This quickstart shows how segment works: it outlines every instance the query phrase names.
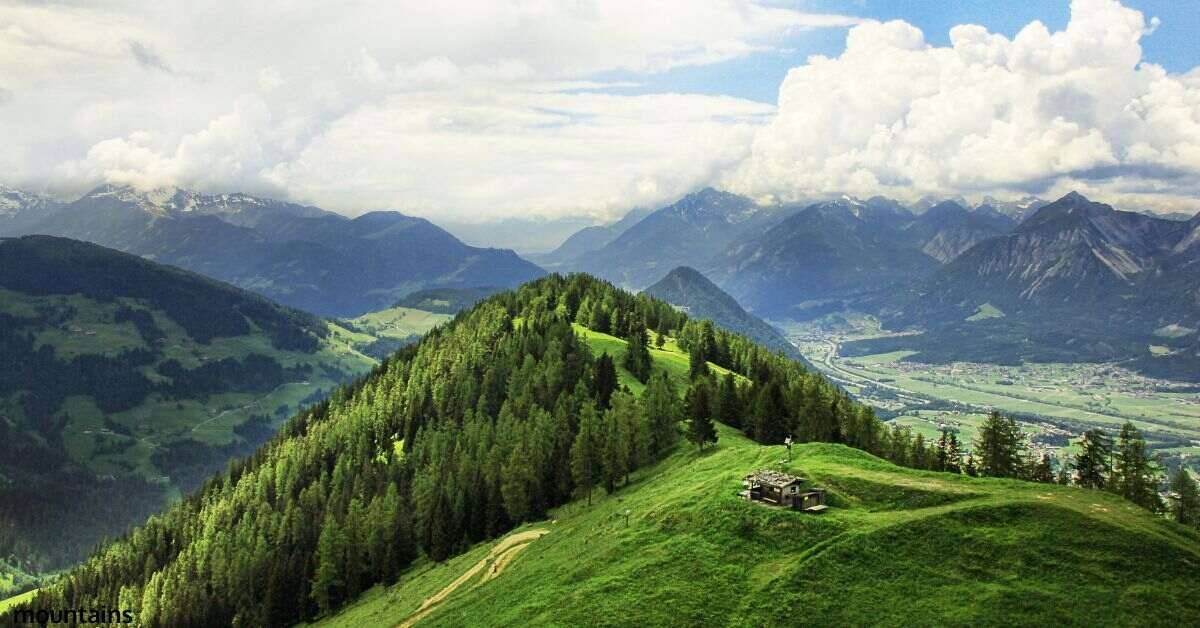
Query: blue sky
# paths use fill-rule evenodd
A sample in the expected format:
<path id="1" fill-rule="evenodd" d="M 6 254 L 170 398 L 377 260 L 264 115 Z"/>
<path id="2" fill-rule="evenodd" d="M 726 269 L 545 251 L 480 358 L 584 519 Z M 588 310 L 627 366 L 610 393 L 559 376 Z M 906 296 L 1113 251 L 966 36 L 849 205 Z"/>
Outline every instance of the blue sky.
<path id="1" fill-rule="evenodd" d="M 956 0 L 952 2 L 933 0 L 815 0 L 804 3 L 778 3 L 782 6 L 882 20 L 903 20 L 921 29 L 930 45 L 949 46 L 949 31 L 955 24 L 982 24 L 990 31 L 1012 37 L 1028 23 L 1038 19 L 1052 31 L 1064 29 L 1069 18 L 1069 2 L 1064 0 Z M 681 68 L 649 77 L 616 72 L 603 75 L 603 79 L 639 81 L 640 87 L 621 90 L 626 93 L 676 92 L 734 96 L 770 103 L 776 102 L 779 86 L 789 69 L 804 64 L 806 58 L 814 54 L 837 56 L 844 49 L 846 29 L 820 29 L 796 34 L 787 44 L 790 49 L 787 53 L 764 53 L 715 65 Z M 1148 18 L 1157 17 L 1162 21 L 1153 34 L 1143 39 L 1144 60 L 1160 65 L 1174 73 L 1186 72 L 1200 65 L 1200 47 L 1195 42 L 1200 29 L 1200 3 L 1193 0 L 1124 0 L 1122 4 L 1140 11 Z"/>

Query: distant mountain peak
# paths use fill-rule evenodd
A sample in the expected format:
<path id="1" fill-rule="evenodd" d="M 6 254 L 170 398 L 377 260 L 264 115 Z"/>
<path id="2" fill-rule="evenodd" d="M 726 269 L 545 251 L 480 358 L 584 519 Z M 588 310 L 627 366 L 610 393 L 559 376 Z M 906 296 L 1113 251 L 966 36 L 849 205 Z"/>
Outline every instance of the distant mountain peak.
<path id="1" fill-rule="evenodd" d="M 47 197 L 4 185 L 0 183 L 0 216 L 14 215 L 27 209 L 36 209 L 55 203 Z"/>

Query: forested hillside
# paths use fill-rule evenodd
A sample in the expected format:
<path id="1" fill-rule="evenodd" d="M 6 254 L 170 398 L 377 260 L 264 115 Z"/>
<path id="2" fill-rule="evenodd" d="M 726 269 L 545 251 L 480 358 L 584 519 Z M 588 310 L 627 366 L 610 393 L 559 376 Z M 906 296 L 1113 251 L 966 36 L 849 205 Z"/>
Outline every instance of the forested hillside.
<path id="1" fill-rule="evenodd" d="M 314 316 L 274 304 L 262 297 L 198 275 L 84 242 L 45 236 L 0 240 L 0 439 L 6 450 L 0 462 L 0 593 L 23 583 L 3 577 L 3 561 L 32 574 L 66 566 L 85 557 L 101 539 L 122 533 L 181 493 L 191 491 L 233 457 L 250 453 L 297 409 L 372 368 L 374 361 L 354 350 L 347 331 Z M 64 516 L 64 504 L 70 504 L 86 515 Z M 377 339 L 364 333 L 363 343 Z"/>
<path id="2" fill-rule="evenodd" d="M 280 625 L 330 612 L 376 582 L 391 582 L 419 554 L 441 561 L 572 498 L 622 486 L 631 471 L 672 451 L 681 431 L 700 449 L 717 439 L 713 418 L 741 428 L 759 442 L 780 442 L 788 433 L 800 440 L 836 440 L 878 451 L 891 439 L 872 413 L 796 363 L 706 323 L 694 322 L 661 301 L 626 293 L 588 276 L 552 276 L 490 298 L 386 361 L 366 378 L 300 414 L 257 453 L 207 482 L 202 490 L 123 539 L 107 547 L 39 594 L 35 607 L 111 606 L 134 609 L 147 626 Z M 611 337 L 620 355 L 598 354 L 577 330 L 583 326 L 598 338 Z M 650 346 L 669 344 L 686 351 L 680 363 L 666 364 Z"/>

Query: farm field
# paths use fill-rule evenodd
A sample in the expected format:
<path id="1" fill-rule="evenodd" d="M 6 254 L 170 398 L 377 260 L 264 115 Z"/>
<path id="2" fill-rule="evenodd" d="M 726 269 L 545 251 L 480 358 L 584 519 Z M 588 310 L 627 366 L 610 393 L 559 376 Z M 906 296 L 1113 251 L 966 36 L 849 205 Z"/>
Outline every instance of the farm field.
<path id="1" fill-rule="evenodd" d="M 1061 441 L 1052 435 L 1066 433 L 1073 438 L 1092 426 L 1114 431 L 1128 420 L 1144 432 L 1158 453 L 1200 470 L 1196 448 L 1200 446 L 1200 392 L 1179 383 L 1148 378 L 1111 364 L 1028 364 L 1012 366 L 974 363 L 922 364 L 914 351 L 901 351 L 848 358 L 838 355 L 839 343 L 884 335 L 873 321 L 862 317 L 836 326 L 817 324 L 787 326 L 788 335 L 817 366 L 859 398 L 930 438 L 942 417 L 951 417 L 950 424 L 964 423 L 964 432 L 973 434 L 974 417 L 993 408 L 1019 416 L 1028 433 L 1048 432 L 1050 441 Z M 1044 449 L 1053 454 L 1059 447 L 1048 444 Z"/>

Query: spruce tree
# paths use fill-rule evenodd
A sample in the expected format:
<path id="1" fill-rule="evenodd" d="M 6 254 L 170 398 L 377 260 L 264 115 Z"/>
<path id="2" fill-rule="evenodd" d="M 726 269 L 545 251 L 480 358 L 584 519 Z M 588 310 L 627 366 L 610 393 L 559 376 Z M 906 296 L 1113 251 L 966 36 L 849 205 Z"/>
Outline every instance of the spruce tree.
<path id="1" fill-rule="evenodd" d="M 1132 423 L 1127 421 L 1120 432 L 1115 452 L 1110 489 L 1136 504 L 1153 511 L 1161 511 L 1163 505 L 1158 493 L 1160 478 L 1159 469 L 1152 458 L 1145 441 L 1140 432 Z"/>
<path id="2" fill-rule="evenodd" d="M 731 427 L 740 428 L 742 424 L 742 415 L 743 409 L 734 375 L 728 372 L 720 381 L 717 393 L 716 406 L 714 415 L 717 420 Z"/>
<path id="3" fill-rule="evenodd" d="M 329 510 L 324 518 L 317 547 L 316 560 L 316 568 L 311 586 L 311 594 L 321 614 L 326 614 L 342 602 L 342 574 L 345 567 L 346 538 L 341 526 L 334 516 L 333 512 Z"/>
<path id="4" fill-rule="evenodd" d="M 1044 453 L 1039 461 L 1032 466 L 1030 476 L 1030 481 L 1045 483 L 1055 483 L 1055 478 L 1049 453 Z"/>
<path id="5" fill-rule="evenodd" d="M 602 476 L 607 490 L 610 494 L 615 491 L 616 485 L 629 473 L 631 435 L 626 432 L 631 425 L 618 415 L 618 409 L 623 411 L 628 408 L 628 399 L 632 396 L 622 392 L 613 396 L 613 408 L 604 413 L 601 423 L 601 450 Z"/>
<path id="6" fill-rule="evenodd" d="M 717 442 L 717 436 L 712 417 L 712 395 L 707 378 L 695 381 L 688 391 L 685 400 L 689 420 L 688 429 L 688 440 L 702 450 L 706 444 Z"/>
<path id="7" fill-rule="evenodd" d="M 956 433 L 951 432 L 949 436 L 949 440 L 947 448 L 946 465 L 945 471 L 952 473 L 958 474 L 962 472 L 962 455 L 960 445 Z"/>
<path id="8" fill-rule="evenodd" d="M 1079 486 L 1095 489 L 1104 489 L 1108 482 L 1111 471 L 1112 440 L 1099 429 L 1092 429 L 1084 433 L 1079 443 L 1082 451 L 1076 456 L 1073 467 L 1076 471 L 1076 481 Z"/>
<path id="9" fill-rule="evenodd" d="M 666 339 L 664 335 L 661 330 L 657 331 L 656 330 L 655 345 L 656 348 L 661 349 L 665 346 Z"/>
<path id="10" fill-rule="evenodd" d="M 707 362 L 707 357 L 702 343 L 693 343 L 689 348 L 689 378 L 693 380 L 709 376 L 709 368 Z"/>
<path id="11" fill-rule="evenodd" d="M 612 359 L 606 351 L 595 361 L 593 380 L 593 392 L 597 405 L 602 409 L 609 409 L 613 392 L 617 390 L 619 382 L 617 373 Z"/>
<path id="12" fill-rule="evenodd" d="M 1171 478 L 1170 487 L 1172 494 L 1170 509 L 1171 518 L 1181 524 L 1191 526 L 1200 526 L 1200 491 L 1195 480 L 1182 463 Z"/>
<path id="13" fill-rule="evenodd" d="M 660 371 L 651 377 L 642 399 L 646 414 L 649 431 L 649 454 L 656 459 L 661 457 L 674 446 L 678 439 L 678 424 L 682 417 L 681 403 L 671 380 L 666 372 Z"/>
<path id="14" fill-rule="evenodd" d="M 1006 417 L 997 411 L 993 410 L 980 428 L 978 439 L 974 445 L 974 451 L 978 453 L 978 472 L 982 475 L 996 477 L 1017 477 L 1021 475 L 1024 444 L 1024 436 L 1014 419 Z"/>
<path id="15" fill-rule="evenodd" d="M 949 446 L 949 431 L 946 429 L 942 429 L 936 446 L 935 461 L 934 469 L 938 471 L 946 471 L 948 466 Z"/>
<path id="16" fill-rule="evenodd" d="M 627 340 L 627 346 L 622 365 L 639 381 L 645 383 L 650 376 L 652 361 L 648 346 L 648 342 L 645 328 L 641 321 L 636 321 Z"/>
<path id="17" fill-rule="evenodd" d="M 587 496 L 588 504 L 591 504 L 592 489 L 600 475 L 599 449 L 600 449 L 598 420 L 595 409 L 586 404 L 580 411 L 578 431 L 571 452 L 571 466 L 572 474 L 576 487 Z"/>
<path id="18" fill-rule="evenodd" d="M 761 443 L 775 444 L 781 443 L 788 434 L 787 429 L 788 410 L 782 387 L 778 382 L 770 381 L 766 385 L 756 386 L 757 392 L 752 412 L 752 422 L 750 433 L 752 438 Z"/>

